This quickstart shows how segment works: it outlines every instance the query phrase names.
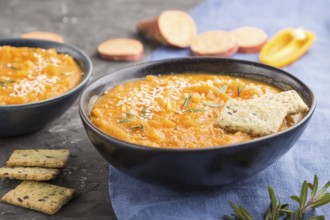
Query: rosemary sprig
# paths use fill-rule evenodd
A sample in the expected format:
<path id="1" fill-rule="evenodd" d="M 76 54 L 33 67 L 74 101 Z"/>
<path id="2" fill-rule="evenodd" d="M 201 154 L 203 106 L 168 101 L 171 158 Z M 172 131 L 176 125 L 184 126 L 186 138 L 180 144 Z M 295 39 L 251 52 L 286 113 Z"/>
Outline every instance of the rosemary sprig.
<path id="1" fill-rule="evenodd" d="M 330 181 L 329 181 L 322 187 L 320 191 L 317 192 L 318 188 L 318 179 L 316 175 L 315 174 L 313 184 L 306 181 L 303 183 L 300 195 L 300 197 L 296 196 L 290 196 L 292 197 L 290 198 L 299 203 L 299 208 L 296 212 L 294 216 L 294 219 L 303 219 L 305 213 L 310 209 L 320 207 L 329 203 L 330 203 L 330 193 L 327 192 L 327 190 L 330 186 Z M 312 190 L 311 191 L 309 198 L 308 197 L 308 189 Z"/>
<path id="2" fill-rule="evenodd" d="M 189 104 L 191 100 L 192 95 L 189 95 L 185 100 L 183 104 L 183 107 L 187 107 Z"/>
<path id="3" fill-rule="evenodd" d="M 223 104 L 209 103 L 205 103 L 202 105 L 207 106 L 214 108 L 218 108 L 224 106 Z"/>
<path id="4" fill-rule="evenodd" d="M 244 207 L 240 206 L 236 206 L 234 203 L 230 202 L 230 205 L 234 212 L 235 213 L 230 215 L 234 217 L 235 218 L 232 218 L 228 216 L 225 215 L 224 218 L 226 220 L 236 220 L 234 219 L 243 220 L 253 220 L 253 217 L 251 215 Z"/>
<path id="5" fill-rule="evenodd" d="M 318 178 L 315 174 L 313 183 L 308 183 L 306 180 L 302 185 L 301 192 L 299 197 L 295 195 L 290 198 L 299 203 L 299 208 L 296 210 L 290 210 L 288 204 L 282 204 L 279 200 L 277 201 L 274 191 L 272 187 L 268 186 L 268 191 L 271 202 L 270 207 L 265 214 L 265 220 L 277 220 L 281 219 L 286 220 L 304 220 L 304 214 L 311 209 L 317 208 L 326 205 L 330 203 L 330 193 L 327 191 L 330 186 L 330 181 L 328 182 L 318 191 Z M 227 220 L 253 220 L 252 216 L 244 207 L 236 205 L 230 202 L 231 207 L 234 213 L 230 215 L 234 217 L 226 216 L 222 217 Z M 325 220 L 325 216 L 322 215 L 309 218 L 309 220 Z M 309 188 L 311 191 L 310 196 L 308 196 Z"/>
<path id="6" fill-rule="evenodd" d="M 224 85 L 219 89 L 218 94 L 223 93 L 225 93 L 228 87 L 228 85 Z"/>
<path id="7" fill-rule="evenodd" d="M 182 111 L 183 113 L 186 112 L 202 112 L 205 110 L 198 108 L 190 108 L 186 109 Z"/>
<path id="8" fill-rule="evenodd" d="M 270 208 L 267 209 L 265 217 L 265 220 L 274 220 L 279 219 L 284 215 L 286 215 L 288 218 L 292 211 L 288 209 L 289 205 L 287 204 L 281 204 L 281 201 L 279 200 L 277 201 L 273 188 L 270 186 L 268 186 L 268 191 L 271 202 Z"/>

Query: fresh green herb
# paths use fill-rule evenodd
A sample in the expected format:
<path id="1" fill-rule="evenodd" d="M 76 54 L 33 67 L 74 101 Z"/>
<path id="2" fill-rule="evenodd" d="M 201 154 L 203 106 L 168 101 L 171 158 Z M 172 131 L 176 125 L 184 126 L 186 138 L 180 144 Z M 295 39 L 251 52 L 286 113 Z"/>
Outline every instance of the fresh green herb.
<path id="1" fill-rule="evenodd" d="M 242 91 L 244 89 L 244 85 L 242 88 L 241 86 L 237 84 L 237 95 L 239 98 Z"/>
<path id="2" fill-rule="evenodd" d="M 187 107 L 189 104 L 191 100 L 192 95 L 189 95 L 185 100 L 183 104 L 183 107 Z"/>
<path id="3" fill-rule="evenodd" d="M 148 116 L 146 111 L 143 107 L 142 112 L 142 113 L 141 117 L 144 118 L 148 118 Z"/>
<path id="4" fill-rule="evenodd" d="M 138 117 L 136 114 L 128 112 L 125 113 L 127 116 Z"/>
<path id="5" fill-rule="evenodd" d="M 131 122 L 131 119 L 130 118 L 126 118 L 121 120 L 120 119 L 119 123 L 124 123 Z"/>
<path id="6" fill-rule="evenodd" d="M 265 220 L 273 220 L 278 219 L 284 215 L 285 215 L 288 217 L 289 217 L 291 210 L 288 210 L 288 204 L 281 204 L 281 200 L 277 201 L 273 188 L 270 186 L 268 186 L 268 191 L 271 202 L 270 208 L 267 209 L 266 213 Z"/>
<path id="7" fill-rule="evenodd" d="M 277 201 L 274 191 L 272 187 L 268 186 L 268 191 L 271 202 L 270 206 L 267 210 L 265 216 L 265 220 L 277 220 L 281 219 L 286 220 L 304 220 L 304 214 L 311 209 L 317 208 L 326 205 L 330 203 L 330 193 L 327 191 L 330 186 L 330 181 L 328 182 L 318 191 L 318 178 L 315 174 L 313 183 L 308 183 L 306 180 L 302 185 L 300 196 L 291 196 L 291 199 L 299 203 L 299 208 L 296 210 L 290 210 L 288 204 L 282 204 L 279 200 Z M 251 214 L 244 208 L 240 206 L 230 203 L 234 213 L 230 215 L 234 217 L 226 216 L 222 217 L 227 220 L 253 220 Z M 325 220 L 325 216 L 322 215 L 309 218 L 309 220 Z M 308 197 L 309 188 L 311 191 Z"/>
<path id="8" fill-rule="evenodd" d="M 11 80 L 3 80 L 5 81 L 0 81 L 0 87 L 5 87 L 9 84 L 11 83 L 15 83 L 15 81 Z"/>
<path id="9" fill-rule="evenodd" d="M 202 105 L 207 106 L 214 108 L 218 108 L 224 106 L 223 104 L 209 103 L 205 103 Z"/>
<path id="10" fill-rule="evenodd" d="M 228 87 L 228 85 L 225 85 L 223 86 L 219 89 L 218 94 L 223 93 L 225 93 Z"/>
<path id="11" fill-rule="evenodd" d="M 139 129 L 144 130 L 144 126 L 142 125 L 138 125 L 140 126 L 134 126 L 129 129 L 134 130 L 141 130 Z"/>
<path id="12" fill-rule="evenodd" d="M 329 181 L 322 187 L 320 191 L 317 192 L 318 188 L 318 179 L 316 175 L 315 174 L 313 183 L 307 183 L 307 181 L 304 181 L 303 185 L 301 190 L 300 197 L 296 196 L 293 196 L 290 198 L 299 203 L 299 208 L 295 213 L 294 218 L 297 219 L 303 219 L 305 213 L 310 209 L 312 209 L 323 206 L 329 203 L 330 203 L 330 193 L 327 192 L 327 190 L 330 186 L 330 181 Z M 308 196 L 308 189 L 310 189 L 311 193 L 309 197 Z"/>
<path id="13" fill-rule="evenodd" d="M 234 212 L 235 213 L 230 215 L 234 217 L 235 218 L 230 217 L 225 215 L 224 218 L 224 219 L 229 220 L 236 220 L 234 219 L 243 220 L 253 220 L 253 217 L 251 215 L 244 207 L 240 206 L 236 206 L 234 203 L 230 202 L 230 205 Z"/>
<path id="14" fill-rule="evenodd" d="M 187 112 L 202 112 L 205 110 L 198 108 L 189 108 L 187 109 L 181 112 L 184 112 L 182 113 Z"/>
<path id="15" fill-rule="evenodd" d="M 20 70 L 19 69 L 12 65 L 9 65 L 8 67 L 16 71 Z"/>

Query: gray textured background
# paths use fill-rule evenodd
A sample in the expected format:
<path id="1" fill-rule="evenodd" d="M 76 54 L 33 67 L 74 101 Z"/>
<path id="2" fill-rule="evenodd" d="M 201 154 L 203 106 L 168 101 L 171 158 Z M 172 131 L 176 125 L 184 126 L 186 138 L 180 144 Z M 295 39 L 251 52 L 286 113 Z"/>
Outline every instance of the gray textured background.
<path id="1" fill-rule="evenodd" d="M 152 50 L 159 45 L 151 41 L 139 38 L 135 33 L 136 24 L 139 20 L 155 16 L 164 10 L 171 9 L 189 10 L 201 0 L 168 0 L 164 1 L 160 0 L 64 0 L 57 1 L 53 0 L 0 0 L 0 38 L 6 38 L 19 37 L 20 34 L 31 31 L 48 31 L 55 32 L 63 36 L 66 43 L 74 45 L 86 52 L 92 60 L 94 69 L 91 81 L 110 72 L 132 65 L 136 63 L 112 62 L 98 58 L 96 51 L 98 44 L 110 38 L 121 37 L 129 37 L 143 40 L 145 47 L 145 61 Z M 90 143 L 83 129 L 78 113 L 76 103 L 60 118 L 37 133 L 8 139 L 0 139 L 0 165 L 4 164 L 14 149 L 41 148 L 68 148 L 72 152 L 67 165 L 53 183 L 68 187 L 76 188 L 77 192 L 76 197 L 67 205 L 55 215 L 51 217 L 37 212 L 13 206 L 0 202 L 0 219 L 6 220 L 29 219 L 39 220 L 46 219 L 115 219 L 108 195 L 108 165 Z M 0 179 L 0 193 L 1 197 L 8 191 L 16 186 L 20 181 Z"/>

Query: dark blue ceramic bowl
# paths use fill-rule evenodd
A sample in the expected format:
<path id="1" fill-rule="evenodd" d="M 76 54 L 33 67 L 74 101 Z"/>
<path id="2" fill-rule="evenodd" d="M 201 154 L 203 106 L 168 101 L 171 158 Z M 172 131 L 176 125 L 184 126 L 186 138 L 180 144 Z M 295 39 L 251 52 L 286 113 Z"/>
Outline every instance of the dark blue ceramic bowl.
<path id="1" fill-rule="evenodd" d="M 25 104 L 0 106 L 0 137 L 6 137 L 19 135 L 34 132 L 44 127 L 48 123 L 61 116 L 75 101 L 84 87 L 85 87 L 92 72 L 92 64 L 87 55 L 77 48 L 69 45 L 48 41 L 23 39 L 0 39 L 0 46 L 7 45 L 18 47 L 51 48 L 55 48 L 58 52 L 70 55 L 76 60 L 82 69 L 84 74 L 81 82 L 74 88 L 65 94 L 43 101 Z"/>
<path id="2" fill-rule="evenodd" d="M 130 176 L 149 182 L 170 185 L 190 187 L 215 186 L 229 183 L 249 177 L 263 170 L 276 161 L 291 148 L 304 131 L 315 109 L 316 101 L 314 94 L 302 81 L 282 70 L 253 62 L 229 59 L 213 58 L 184 58 L 178 59 L 163 60 L 139 65 L 109 74 L 91 83 L 82 93 L 79 103 L 80 115 L 89 138 L 98 151 L 112 166 Z M 255 139 L 247 142 L 223 146 L 197 149 L 162 149 L 136 145 L 119 140 L 104 133 L 91 123 L 89 119 L 90 108 L 95 98 L 111 87 L 131 79 L 144 77 L 149 74 L 187 73 L 188 72 L 197 72 L 217 74 L 224 74 L 262 81 L 286 90 L 293 89 L 299 93 L 310 108 L 309 112 L 300 122 L 286 130 L 267 136 Z"/>

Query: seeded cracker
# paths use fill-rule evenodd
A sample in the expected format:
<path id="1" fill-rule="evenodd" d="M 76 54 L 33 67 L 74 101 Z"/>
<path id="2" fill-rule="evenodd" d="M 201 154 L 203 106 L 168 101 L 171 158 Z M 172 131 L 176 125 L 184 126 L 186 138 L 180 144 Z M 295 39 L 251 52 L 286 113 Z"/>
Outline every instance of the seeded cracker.
<path id="1" fill-rule="evenodd" d="M 69 156 L 69 150 L 65 149 L 53 150 L 36 149 L 34 150 L 15 150 L 12 154 L 9 159 L 6 163 L 7 166 L 22 166 L 39 167 L 60 168 L 64 166 Z"/>
<path id="2" fill-rule="evenodd" d="M 46 183 L 40 182 L 28 181 L 24 181 L 14 189 L 10 191 L 2 197 L 2 201 L 6 202 L 10 204 L 43 212 L 50 215 L 54 214 L 73 197 L 74 191 L 75 190 L 67 188 Z"/>
<path id="3" fill-rule="evenodd" d="M 0 168 L 0 178 L 5 178 L 21 180 L 30 180 L 41 181 L 45 181 L 53 179 L 58 175 L 59 171 L 58 169 L 49 168 L 31 167 L 11 167 L 5 166 Z"/>
<path id="4" fill-rule="evenodd" d="M 308 111 L 309 109 L 300 97 L 294 90 L 290 90 L 276 94 L 268 94 L 257 98 L 246 100 L 240 100 L 232 99 L 227 102 L 220 113 L 218 123 L 220 127 L 228 131 L 242 131 L 257 136 L 262 136 L 274 133 L 278 131 L 287 114 L 295 114 Z"/>

